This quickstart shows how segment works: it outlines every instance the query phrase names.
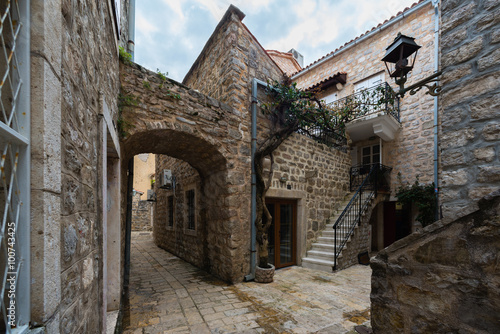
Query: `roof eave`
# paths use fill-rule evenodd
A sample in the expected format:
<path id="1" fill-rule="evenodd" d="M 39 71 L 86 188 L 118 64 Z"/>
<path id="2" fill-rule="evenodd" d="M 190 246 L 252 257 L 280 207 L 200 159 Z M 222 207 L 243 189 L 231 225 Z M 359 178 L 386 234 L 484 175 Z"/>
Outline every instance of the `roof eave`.
<path id="1" fill-rule="evenodd" d="M 404 11 L 400 14 L 390 19 L 386 22 L 378 26 L 373 28 L 369 31 L 348 43 L 314 63 L 304 68 L 300 71 L 292 75 L 290 79 L 294 80 L 298 78 L 313 69 L 317 67 L 339 54 L 360 43 L 381 31 L 394 24 L 430 3 L 432 3 L 432 0 L 424 0 L 420 2 L 415 4 L 410 8 Z"/>

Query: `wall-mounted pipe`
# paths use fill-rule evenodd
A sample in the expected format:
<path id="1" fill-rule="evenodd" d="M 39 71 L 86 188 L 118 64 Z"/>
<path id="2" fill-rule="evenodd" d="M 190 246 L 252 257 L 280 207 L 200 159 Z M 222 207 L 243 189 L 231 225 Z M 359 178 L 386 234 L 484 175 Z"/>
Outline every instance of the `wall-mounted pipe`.
<path id="1" fill-rule="evenodd" d="M 132 56 L 131 60 L 134 61 L 135 37 L 135 0 L 129 0 L 129 6 L 128 29 L 128 33 L 127 52 Z"/>
<path id="2" fill-rule="evenodd" d="M 251 99 L 251 246 L 250 273 L 245 276 L 245 281 L 249 281 L 255 279 L 256 257 L 256 229 L 255 225 L 256 215 L 256 178 L 254 162 L 254 157 L 257 145 L 257 110 L 258 98 L 257 100 L 258 84 L 267 88 L 268 84 L 255 78 L 252 80 Z"/>
<path id="3" fill-rule="evenodd" d="M 438 96 L 434 96 L 434 122 L 433 126 L 434 140 L 434 181 L 435 189 L 436 205 L 435 220 L 440 219 L 439 214 L 439 186 L 438 163 Z M 434 52 L 435 72 L 439 72 L 439 4 L 440 0 L 432 0 L 434 8 L 434 15 L 435 25 L 434 32 L 435 36 L 434 45 Z"/>

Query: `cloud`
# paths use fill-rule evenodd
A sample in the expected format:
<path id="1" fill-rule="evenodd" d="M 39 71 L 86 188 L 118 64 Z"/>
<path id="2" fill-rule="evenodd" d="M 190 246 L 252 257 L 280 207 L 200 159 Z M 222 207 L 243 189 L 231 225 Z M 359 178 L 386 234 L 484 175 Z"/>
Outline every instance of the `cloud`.
<path id="1" fill-rule="evenodd" d="M 182 20 L 184 19 L 184 15 L 182 7 L 182 4 L 187 2 L 184 0 L 162 0 L 165 4 L 169 6 L 169 7 L 173 12 L 178 19 Z"/>
<path id="2" fill-rule="evenodd" d="M 313 62 L 394 15 L 417 0 L 278 0 L 149 0 L 136 2 L 136 61 L 151 69 L 159 68 L 169 72 L 173 79 L 180 81 L 194 62 L 225 12 L 232 3 L 246 14 L 244 22 L 264 48 L 285 51 L 295 48 L 304 55 L 306 64 Z"/>

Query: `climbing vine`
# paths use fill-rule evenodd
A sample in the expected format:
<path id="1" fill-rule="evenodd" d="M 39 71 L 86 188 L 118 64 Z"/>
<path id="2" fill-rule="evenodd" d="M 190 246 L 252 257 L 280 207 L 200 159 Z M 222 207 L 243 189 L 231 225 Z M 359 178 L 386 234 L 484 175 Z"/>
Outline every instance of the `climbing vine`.
<path id="1" fill-rule="evenodd" d="M 125 50 L 124 48 L 120 46 L 119 49 L 119 58 L 123 63 L 128 64 L 130 65 L 132 62 L 132 55 L 126 51 Z"/>
<path id="2" fill-rule="evenodd" d="M 161 81 L 158 87 L 161 89 L 163 88 L 165 83 L 167 82 L 167 78 L 168 72 L 162 73 L 158 68 L 157 71 L 157 76 L 159 77 Z M 172 93 L 168 88 L 165 94 L 167 98 L 168 97 L 178 100 L 182 99 L 181 98 L 180 94 Z"/>
<path id="3" fill-rule="evenodd" d="M 431 224 L 435 221 L 436 204 L 435 189 L 434 183 L 426 184 L 420 184 L 418 176 L 412 185 L 408 184 L 401 184 L 398 188 L 396 195 L 398 201 L 404 205 L 410 205 L 414 202 L 417 207 L 419 212 L 416 218 L 422 225 L 424 227 Z M 401 174 L 397 174 L 400 181 L 401 179 Z"/>
<path id="4" fill-rule="evenodd" d="M 118 96 L 118 108 L 119 112 L 117 122 L 118 133 L 123 137 L 125 137 L 128 135 L 128 131 L 135 126 L 123 118 L 123 111 L 124 107 L 129 106 L 137 106 L 139 102 L 138 98 L 132 95 L 124 95 L 120 93 Z"/>
<path id="5" fill-rule="evenodd" d="M 254 155 L 254 163 L 256 178 L 256 214 L 255 223 L 258 246 L 258 266 L 268 268 L 268 231 L 272 221 L 272 217 L 265 204 L 265 197 L 271 183 L 273 166 L 273 152 L 288 138 L 295 132 L 300 132 L 314 137 L 319 133 L 327 133 L 337 138 L 343 138 L 341 120 L 332 116 L 331 111 L 317 98 L 316 94 L 298 89 L 292 81 L 287 76 L 280 82 L 276 81 L 270 82 L 266 92 L 271 100 L 263 105 L 262 112 L 269 117 L 272 125 L 268 137 L 261 142 Z M 264 159 L 269 156 L 271 163 L 270 171 L 266 181 L 264 177 Z M 332 141 L 336 144 L 341 147 L 341 141 Z"/>

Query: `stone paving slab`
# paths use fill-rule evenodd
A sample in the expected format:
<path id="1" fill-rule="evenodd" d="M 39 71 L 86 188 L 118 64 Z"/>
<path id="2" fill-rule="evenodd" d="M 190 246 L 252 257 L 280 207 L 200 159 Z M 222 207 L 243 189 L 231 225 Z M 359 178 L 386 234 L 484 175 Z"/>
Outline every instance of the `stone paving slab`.
<path id="1" fill-rule="evenodd" d="M 299 267 L 293 267 L 277 270 L 274 282 L 266 284 L 247 282 L 230 285 L 155 246 L 151 233 L 133 232 L 132 237 L 130 286 L 129 291 L 129 302 L 126 308 L 122 325 L 123 333 L 222 333 L 352 333 L 355 325 L 369 325 L 370 289 L 370 281 L 371 271 L 369 267 L 358 265 L 336 273 L 326 273 Z"/>

